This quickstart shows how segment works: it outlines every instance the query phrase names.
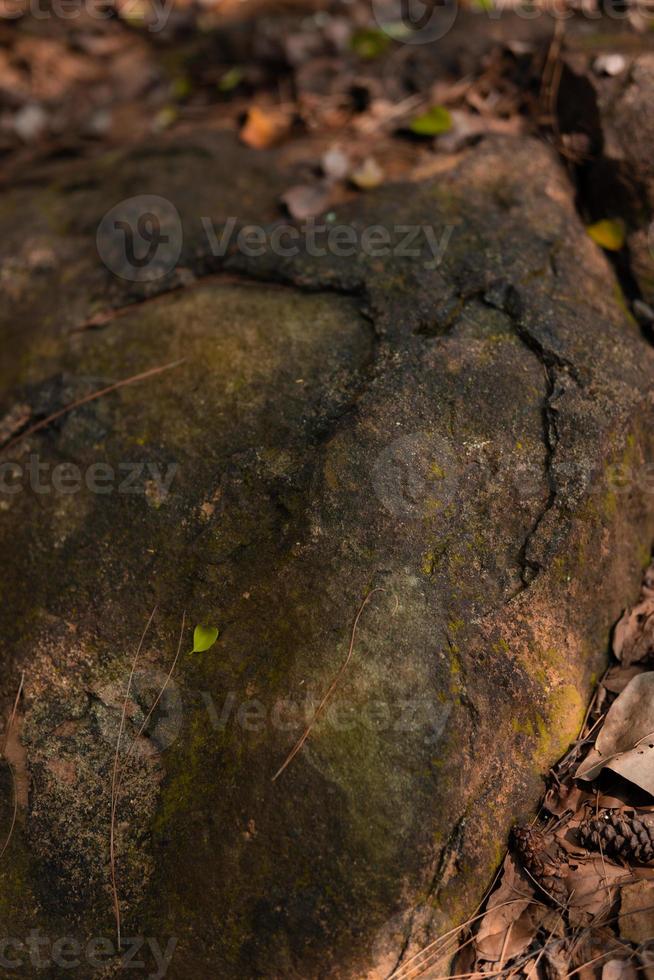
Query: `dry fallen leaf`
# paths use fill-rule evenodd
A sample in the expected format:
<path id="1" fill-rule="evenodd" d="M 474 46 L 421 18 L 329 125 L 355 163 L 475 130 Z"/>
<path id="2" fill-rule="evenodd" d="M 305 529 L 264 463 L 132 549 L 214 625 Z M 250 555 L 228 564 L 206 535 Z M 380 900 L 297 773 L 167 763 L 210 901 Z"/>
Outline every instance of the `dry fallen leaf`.
<path id="1" fill-rule="evenodd" d="M 585 780 L 593 780 L 605 766 L 654 796 L 654 671 L 640 674 L 632 679 L 610 708 L 603 726 L 598 735 L 594 748 L 578 768 L 576 777 Z"/>
<path id="2" fill-rule="evenodd" d="M 534 889 L 529 881 L 519 868 L 511 855 L 507 855 L 503 868 L 503 876 L 499 887 L 490 898 L 487 911 L 481 922 L 475 938 L 475 946 L 479 957 L 496 962 L 502 957 L 506 960 L 524 951 L 535 936 L 540 924 L 548 909 L 536 900 Z"/>
<path id="3" fill-rule="evenodd" d="M 637 972 L 632 962 L 627 959 L 610 959 L 604 965 L 602 971 L 602 980 L 636 980 L 637 976 Z"/>
<path id="4" fill-rule="evenodd" d="M 654 653 L 654 598 L 646 598 L 641 603 L 625 612 L 615 627 L 613 643 L 613 650 L 616 657 L 624 667 L 643 662 Z"/>
<path id="5" fill-rule="evenodd" d="M 350 179 L 355 186 L 362 190 L 374 189 L 382 183 L 384 176 L 383 170 L 373 157 L 368 157 L 363 163 L 350 174 Z"/>
<path id="6" fill-rule="evenodd" d="M 654 880 L 641 880 L 631 884 L 625 885 L 621 890 L 620 914 L 618 920 L 620 934 L 622 938 L 637 944 L 651 940 L 654 936 Z"/>
<path id="7" fill-rule="evenodd" d="M 603 679 L 601 683 L 604 688 L 612 693 L 618 694 L 622 692 L 633 678 L 644 671 L 641 666 L 635 665 L 624 667 L 617 665 L 609 671 Z"/>
<path id="8" fill-rule="evenodd" d="M 240 132 L 240 137 L 243 142 L 254 149 L 264 149 L 272 145 L 282 137 L 289 130 L 290 122 L 288 115 L 272 108 L 264 109 L 253 105 L 249 110 L 244 124 Z"/>
<path id="9" fill-rule="evenodd" d="M 594 917 L 608 911 L 615 897 L 615 887 L 619 882 L 631 879 L 630 871 L 598 856 L 575 860 L 566 878 L 566 885 L 570 893 L 569 906 L 570 911 L 582 912 Z"/>

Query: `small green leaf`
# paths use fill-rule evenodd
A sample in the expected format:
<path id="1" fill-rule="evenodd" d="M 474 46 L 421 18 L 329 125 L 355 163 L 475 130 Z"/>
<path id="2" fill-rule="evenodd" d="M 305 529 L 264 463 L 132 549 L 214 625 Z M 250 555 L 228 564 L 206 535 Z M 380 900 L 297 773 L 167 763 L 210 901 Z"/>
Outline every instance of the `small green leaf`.
<path id="1" fill-rule="evenodd" d="M 474 0 L 474 4 L 476 8 L 484 12 L 489 12 L 494 9 L 494 5 L 493 0 Z"/>
<path id="2" fill-rule="evenodd" d="M 218 82 L 218 90 L 222 93 L 226 93 L 230 92 L 240 84 L 244 76 L 244 71 L 242 67 L 238 66 L 233 66 L 224 73 Z"/>
<path id="3" fill-rule="evenodd" d="M 210 649 L 215 643 L 219 634 L 218 628 L 201 625 L 197 625 L 194 630 L 193 647 L 192 653 L 203 653 Z"/>
<path id="4" fill-rule="evenodd" d="M 448 132 L 452 127 L 452 118 L 450 113 L 444 106 L 433 106 L 428 111 L 412 120 L 409 127 L 410 131 L 418 135 L 425 136 L 434 136 Z"/>
<path id="5" fill-rule="evenodd" d="M 591 225 L 586 228 L 587 233 L 594 242 L 603 248 L 610 251 L 619 251 L 625 245 L 625 227 L 624 222 L 620 219 L 603 219 Z"/>
<path id="6" fill-rule="evenodd" d="M 366 60 L 371 60 L 383 55 L 391 43 L 391 39 L 384 31 L 370 28 L 362 28 L 354 32 L 350 40 L 350 48 L 360 57 Z"/>

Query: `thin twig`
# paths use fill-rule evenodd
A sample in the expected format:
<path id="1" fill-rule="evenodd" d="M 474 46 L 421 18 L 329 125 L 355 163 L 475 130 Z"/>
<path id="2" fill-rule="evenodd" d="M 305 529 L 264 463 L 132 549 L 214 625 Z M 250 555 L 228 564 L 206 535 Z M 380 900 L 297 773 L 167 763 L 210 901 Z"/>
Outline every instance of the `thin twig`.
<path id="1" fill-rule="evenodd" d="M 115 822 L 117 798 L 117 785 L 120 745 L 124 729 L 128 703 L 131 686 L 139 656 L 148 631 L 155 615 L 157 606 L 155 606 L 148 620 L 141 637 L 132 665 L 125 694 L 115 753 L 111 789 L 110 851 L 110 864 L 112 893 L 116 926 L 118 949 L 121 949 L 121 920 L 119 899 L 116 879 L 115 856 Z"/>
<path id="2" fill-rule="evenodd" d="M 13 812 L 10 827 L 5 841 L 0 853 L 0 859 L 2 858 L 9 845 L 14 830 L 17 817 L 18 805 L 18 798 L 16 780 L 13 766 L 10 761 L 6 758 L 6 749 L 15 718 L 23 687 L 24 681 L 24 671 L 22 671 L 18 690 L 15 699 L 12 712 L 7 727 L 3 743 L 2 754 L 7 762 L 12 780 Z"/>
<path id="3" fill-rule="evenodd" d="M 126 764 L 130 756 L 132 751 L 138 743 L 138 741 L 143 734 L 151 717 L 160 701 L 171 679 L 180 656 L 181 651 L 186 619 L 186 611 L 183 615 L 177 651 L 171 667 L 158 695 L 146 716 L 140 728 L 124 756 L 118 777 L 116 792 L 116 800 L 118 799 L 125 772 Z"/>
<path id="4" fill-rule="evenodd" d="M 375 588 L 365 597 L 358 610 L 353 624 L 349 648 L 346 658 L 316 710 L 311 721 L 298 741 L 274 776 L 271 781 L 275 782 L 301 749 L 308 738 L 312 729 L 334 691 L 352 656 L 358 622 L 365 607 L 375 593 L 387 591 L 381 588 Z"/>
<path id="5" fill-rule="evenodd" d="M 145 371 L 114 383 L 75 401 L 31 426 L 26 430 L 16 436 L 3 446 L 0 446 L 0 451 L 6 452 L 26 438 L 44 429 L 57 420 L 75 409 L 126 386 L 142 381 L 176 367 L 185 361 L 185 357 L 175 361 L 149 369 Z"/>

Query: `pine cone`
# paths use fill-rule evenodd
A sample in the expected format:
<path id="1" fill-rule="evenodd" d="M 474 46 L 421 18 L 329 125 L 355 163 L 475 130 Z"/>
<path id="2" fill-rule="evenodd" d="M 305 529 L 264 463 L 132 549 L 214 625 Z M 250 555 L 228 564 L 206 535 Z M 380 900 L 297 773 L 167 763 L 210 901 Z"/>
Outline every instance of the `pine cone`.
<path id="1" fill-rule="evenodd" d="M 579 835 L 582 844 L 590 849 L 599 850 L 612 857 L 621 858 L 629 863 L 647 864 L 654 861 L 654 821 L 635 816 L 627 816 L 616 811 L 601 810 L 598 815 L 584 821 L 579 828 Z"/>
<path id="2" fill-rule="evenodd" d="M 546 841 L 542 833 L 527 826 L 514 826 L 512 830 L 512 845 L 523 866 L 537 878 L 545 875 L 545 857 Z"/>
<path id="3" fill-rule="evenodd" d="M 570 896 L 562 878 L 558 873 L 557 865 L 547 852 L 548 841 L 542 833 L 530 827 L 521 827 L 517 826 L 512 829 L 512 846 L 521 863 L 538 885 L 546 898 L 553 899 L 555 904 L 566 905 Z"/>

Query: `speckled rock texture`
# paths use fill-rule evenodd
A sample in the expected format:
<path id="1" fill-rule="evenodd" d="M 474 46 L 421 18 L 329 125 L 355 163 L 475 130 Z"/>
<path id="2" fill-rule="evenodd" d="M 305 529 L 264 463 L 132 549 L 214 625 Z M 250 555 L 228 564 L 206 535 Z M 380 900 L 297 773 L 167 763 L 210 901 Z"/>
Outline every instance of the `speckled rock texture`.
<path id="1" fill-rule="evenodd" d="M 127 758 L 117 817 L 117 871 L 124 935 L 177 941 L 168 978 L 378 978 L 472 911 L 498 864 L 511 819 L 536 805 L 543 773 L 576 735 L 612 623 L 635 592 L 654 530 L 651 483 L 654 353 L 631 320 L 610 267 L 578 221 L 566 176 L 546 146 L 523 139 L 489 139 L 459 156 L 436 178 L 421 184 L 387 186 L 342 205 L 325 220 L 355 228 L 429 226 L 447 246 L 438 265 L 421 233 L 416 255 L 286 256 L 211 255 L 200 217 L 268 225 L 279 220 L 278 196 L 296 180 L 282 152 L 252 153 L 226 135 L 200 133 L 80 165 L 61 164 L 3 195 L 0 205 L 2 430 L 6 442 L 23 417 L 42 417 L 103 385 L 184 357 L 176 368 L 87 404 L 1 455 L 27 469 L 32 455 L 42 464 L 140 466 L 130 492 L 37 492 L 29 486 L 0 496 L 2 694 L 8 716 L 22 669 L 26 679 L 12 755 L 20 790 L 17 828 L 0 865 L 0 934 L 23 939 L 36 927 L 47 937 L 114 938 L 109 862 L 110 790 L 116 736 L 131 661 L 149 613 L 158 605 L 128 705 L 127 742 L 134 737 L 174 657 L 183 611 L 188 615 L 183 650 L 190 649 L 192 624 L 210 622 L 222 630 L 211 652 L 183 656 L 152 724 Z M 184 246 L 177 268 L 158 281 L 130 283 L 107 272 L 95 249 L 96 228 L 109 207 L 137 194 L 157 194 L 174 203 L 184 226 Z M 354 652 L 327 711 L 285 773 L 271 781 L 346 657 L 355 612 L 372 588 L 379 588 L 361 616 Z M 77 967 L 49 966 L 47 976 L 112 977 L 121 966 L 115 957 L 95 966 L 84 952 Z M 10 781 L 4 768 L 2 827 L 11 819 Z M 135 976 L 158 975 L 147 944 Z M 35 976 L 24 947 L 11 976 Z"/>

